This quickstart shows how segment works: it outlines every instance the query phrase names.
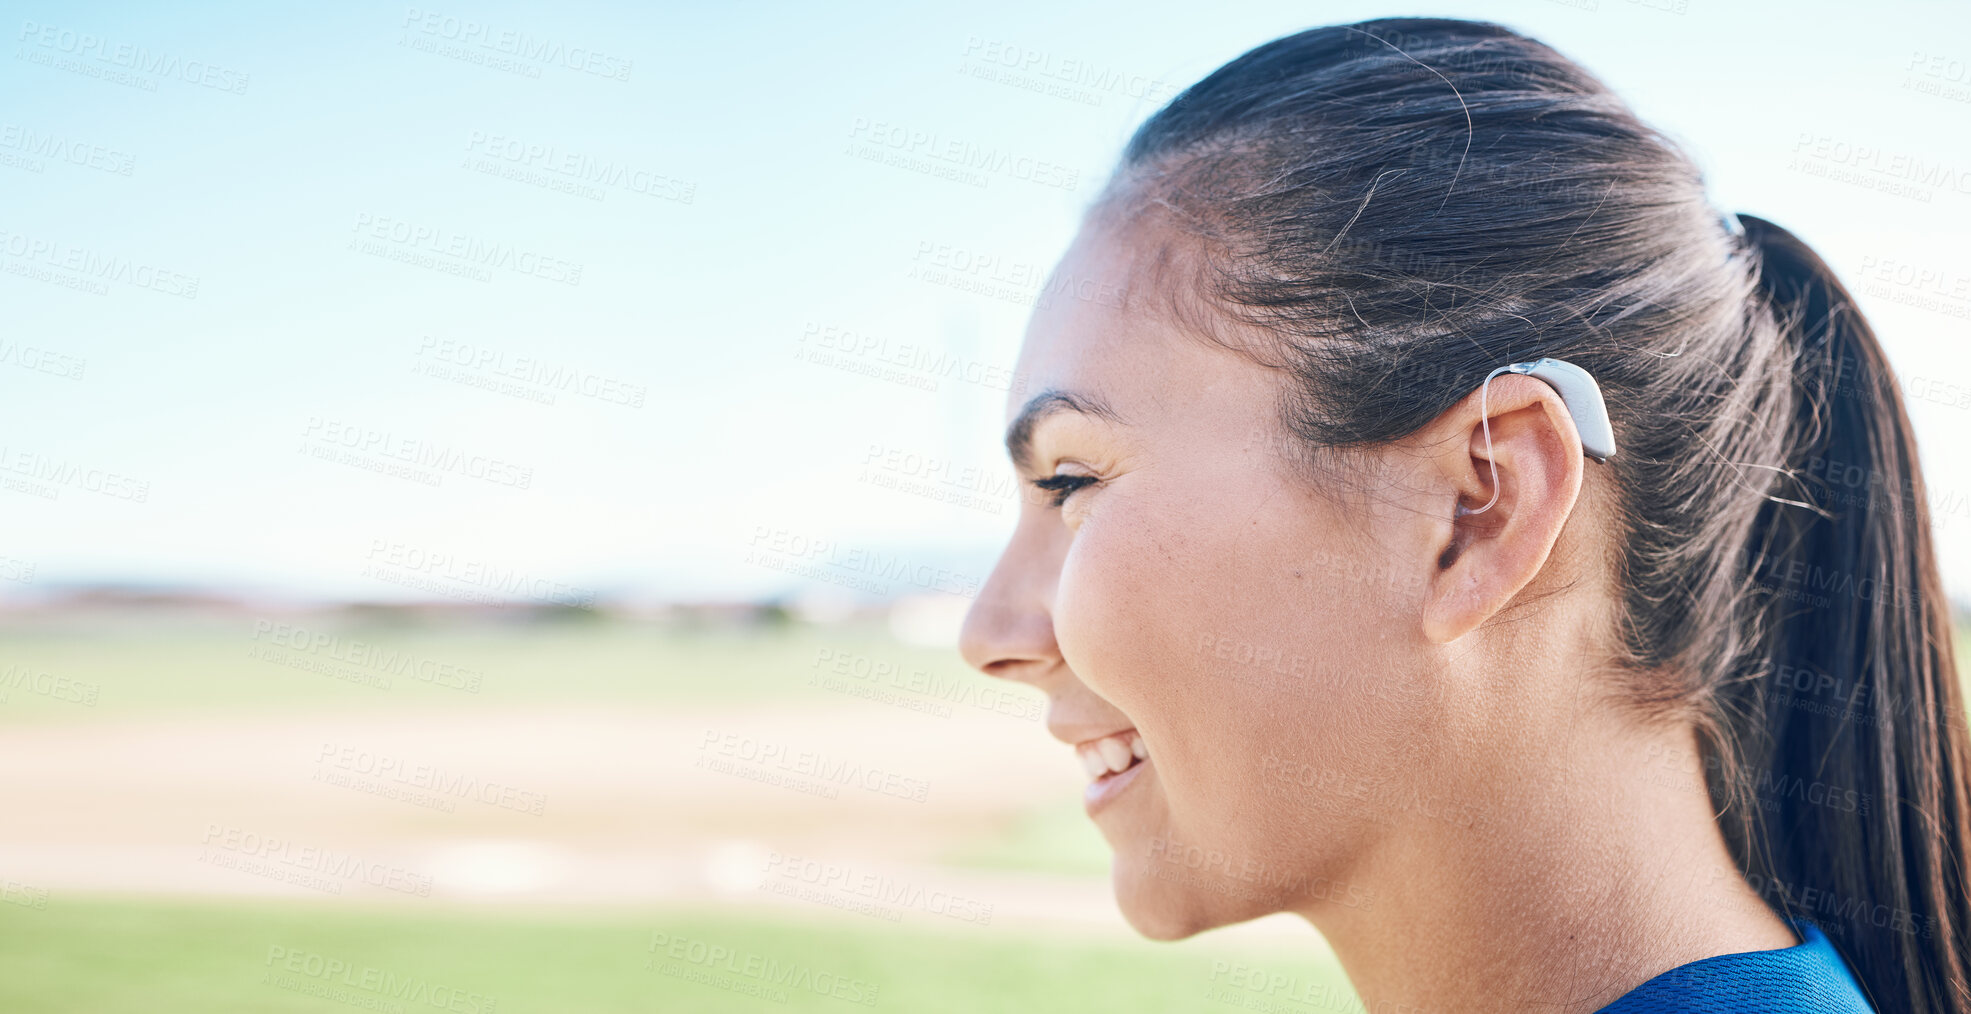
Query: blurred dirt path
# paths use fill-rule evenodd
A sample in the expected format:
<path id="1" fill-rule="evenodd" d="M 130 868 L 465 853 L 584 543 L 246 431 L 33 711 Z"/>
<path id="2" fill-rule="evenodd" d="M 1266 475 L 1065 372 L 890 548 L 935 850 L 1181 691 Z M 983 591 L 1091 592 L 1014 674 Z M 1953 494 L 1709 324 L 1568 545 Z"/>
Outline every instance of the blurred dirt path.
<path id="1" fill-rule="evenodd" d="M 1118 914 L 1107 878 L 954 868 L 940 861 L 1048 801 L 1079 799 L 1083 777 L 1069 752 L 1036 723 L 987 714 L 940 716 L 852 703 L 840 707 L 580 708 L 446 712 L 162 717 L 0 729 L 0 814 L 0 882 L 29 890 L 395 901 L 416 906 L 452 902 L 762 906 L 829 919 L 940 927 L 1042 927 L 1103 937 L 1139 939 Z M 1294 916 L 1276 916 L 1211 934 L 1218 942 L 1319 949 L 1319 938 Z"/>

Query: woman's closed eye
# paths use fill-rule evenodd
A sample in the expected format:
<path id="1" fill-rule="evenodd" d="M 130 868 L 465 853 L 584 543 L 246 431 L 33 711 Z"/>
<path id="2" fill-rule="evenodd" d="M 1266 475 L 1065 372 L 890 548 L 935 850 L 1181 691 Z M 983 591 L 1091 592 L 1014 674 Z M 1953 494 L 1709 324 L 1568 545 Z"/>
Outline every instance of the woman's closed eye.
<path id="1" fill-rule="evenodd" d="M 1054 509 L 1060 509 L 1072 493 L 1099 480 L 1093 476 L 1070 474 L 1056 474 L 1042 479 L 1030 480 L 1036 488 L 1052 493 L 1048 506 Z"/>

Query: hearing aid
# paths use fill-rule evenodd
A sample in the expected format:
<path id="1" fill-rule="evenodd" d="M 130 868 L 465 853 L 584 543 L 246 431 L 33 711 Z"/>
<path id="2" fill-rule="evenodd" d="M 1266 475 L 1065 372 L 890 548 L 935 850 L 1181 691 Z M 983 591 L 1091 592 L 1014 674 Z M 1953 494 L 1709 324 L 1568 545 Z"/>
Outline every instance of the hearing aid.
<path id="1" fill-rule="evenodd" d="M 1598 462 L 1605 462 L 1616 454 L 1616 445 L 1605 402 L 1596 381 L 1585 369 L 1559 359 L 1544 357 L 1536 360 L 1501 366 L 1488 374 L 1481 389 L 1481 419 L 1493 481 L 1492 497 L 1485 506 L 1464 514 L 1482 514 L 1497 502 L 1499 491 L 1496 458 L 1493 454 L 1486 400 L 1491 380 L 1502 372 L 1531 376 L 1544 381 L 1558 393 L 1575 425 L 1585 454 Z"/>

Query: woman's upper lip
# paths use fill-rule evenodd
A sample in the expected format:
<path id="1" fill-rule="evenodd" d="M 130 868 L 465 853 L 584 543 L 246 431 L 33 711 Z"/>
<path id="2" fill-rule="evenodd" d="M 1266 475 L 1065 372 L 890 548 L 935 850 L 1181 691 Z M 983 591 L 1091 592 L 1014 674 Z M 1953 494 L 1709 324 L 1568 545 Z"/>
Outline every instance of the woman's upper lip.
<path id="1" fill-rule="evenodd" d="M 1136 731 L 1133 727 L 1124 727 L 1099 736 L 1089 737 L 1073 744 L 1077 751 L 1084 747 L 1108 738 Z"/>
<path id="2" fill-rule="evenodd" d="M 1055 738 L 1078 749 L 1083 746 L 1108 737 L 1136 730 L 1133 725 L 1114 726 L 1104 731 L 1093 731 L 1098 727 L 1083 725 L 1057 725 L 1050 723 L 1047 729 Z"/>

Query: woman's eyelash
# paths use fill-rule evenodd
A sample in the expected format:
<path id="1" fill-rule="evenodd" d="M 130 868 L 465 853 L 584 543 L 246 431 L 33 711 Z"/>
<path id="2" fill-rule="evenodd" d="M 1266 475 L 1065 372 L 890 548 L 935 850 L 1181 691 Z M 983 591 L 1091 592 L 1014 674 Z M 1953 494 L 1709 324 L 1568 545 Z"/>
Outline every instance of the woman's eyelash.
<path id="1" fill-rule="evenodd" d="M 1056 474 L 1043 479 L 1031 480 L 1032 485 L 1040 489 L 1054 493 L 1050 500 L 1050 507 L 1057 509 L 1063 507 L 1066 500 L 1074 491 L 1099 480 L 1091 476 L 1067 474 Z"/>

